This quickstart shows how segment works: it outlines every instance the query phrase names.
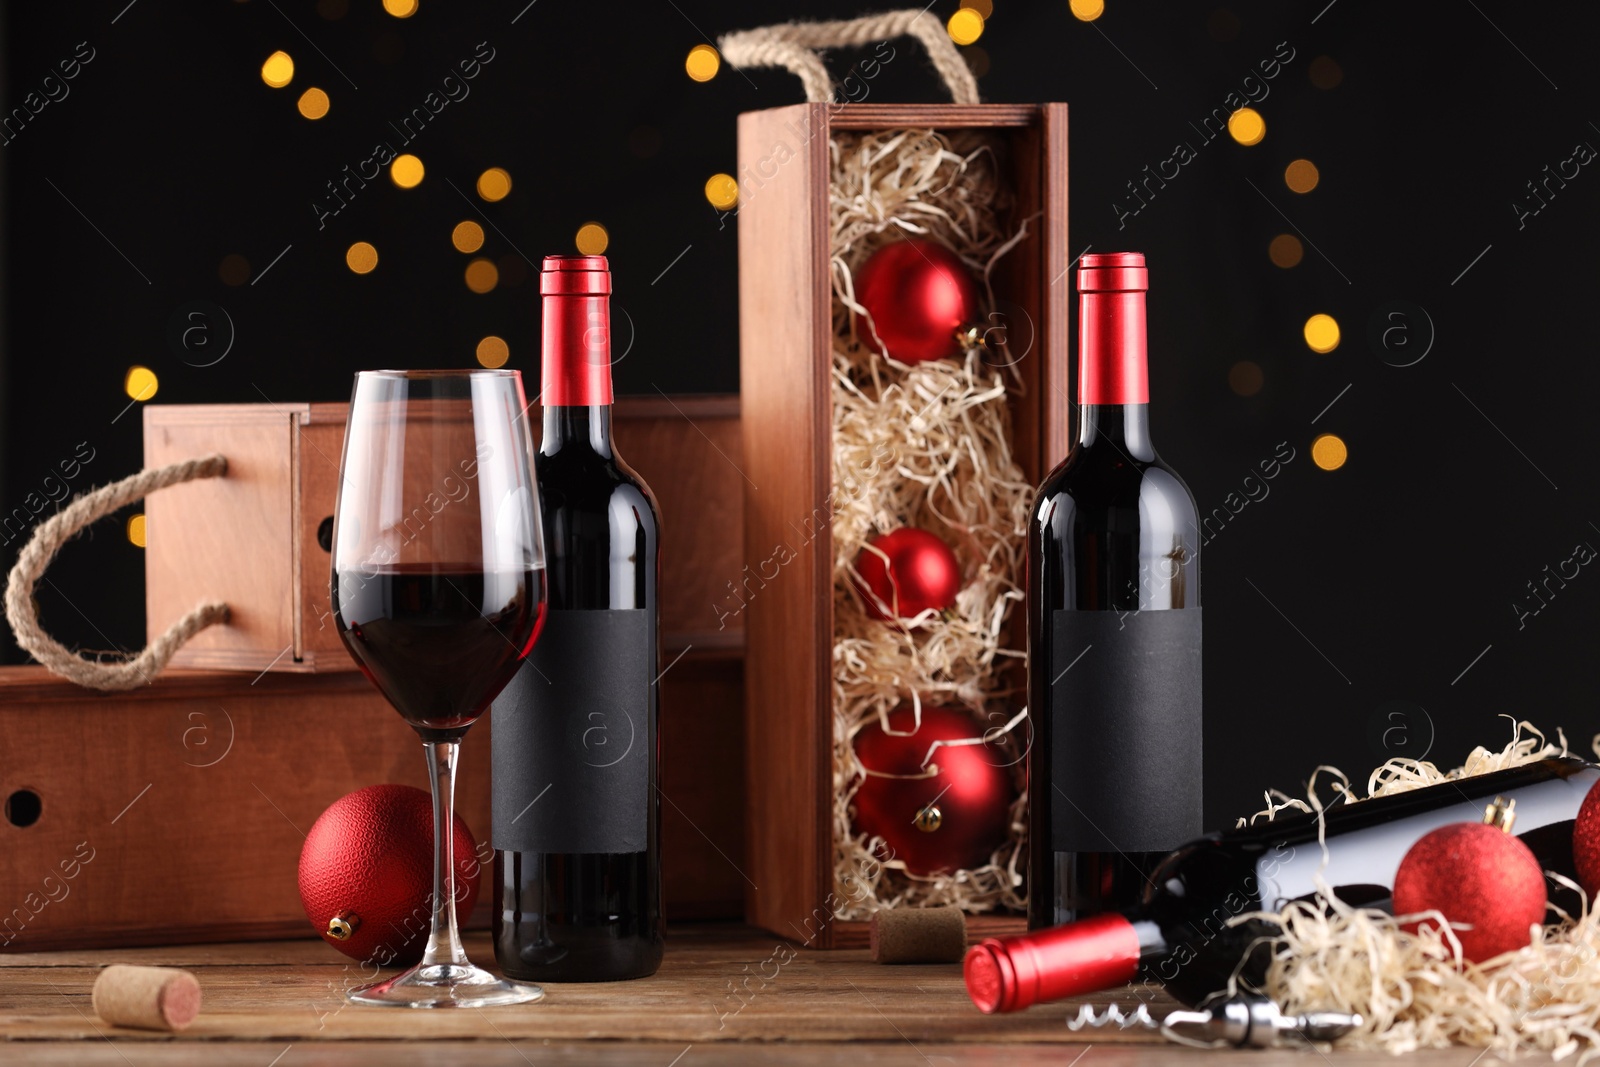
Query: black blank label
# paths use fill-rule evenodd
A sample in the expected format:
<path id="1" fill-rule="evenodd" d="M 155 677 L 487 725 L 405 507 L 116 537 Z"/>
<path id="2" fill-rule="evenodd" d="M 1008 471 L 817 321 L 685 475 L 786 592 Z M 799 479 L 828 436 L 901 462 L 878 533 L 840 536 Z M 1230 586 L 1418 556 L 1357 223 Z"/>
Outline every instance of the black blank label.
<path id="1" fill-rule="evenodd" d="M 1052 776 L 1051 793 L 1052 844 L 1054 852 L 1167 851 L 1202 834 L 1201 610 L 1197 608 L 1133 612 L 1059 610 L 1054 612 L 1050 695 Z"/>
<path id="2" fill-rule="evenodd" d="M 533 651 L 492 707 L 492 845 L 499 850 L 552 853 L 628 853 L 646 850 L 650 799 L 649 767 L 655 741 L 651 733 L 652 638 L 647 609 L 550 611 Z"/>

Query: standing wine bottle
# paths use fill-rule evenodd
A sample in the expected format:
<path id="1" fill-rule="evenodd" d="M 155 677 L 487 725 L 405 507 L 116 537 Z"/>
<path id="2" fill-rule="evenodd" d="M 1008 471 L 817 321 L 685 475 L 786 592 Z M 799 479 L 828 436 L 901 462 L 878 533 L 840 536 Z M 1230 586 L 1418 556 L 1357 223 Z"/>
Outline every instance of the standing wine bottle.
<path id="1" fill-rule="evenodd" d="M 1029 704 L 1033 738 L 1029 756 L 1030 806 L 1029 926 L 1045 928 L 1134 901 L 1151 864 L 1201 832 L 1201 615 L 1196 506 L 1185 484 L 1155 453 L 1149 434 L 1145 315 L 1146 265 L 1140 252 L 1083 255 L 1079 272 L 1079 432 L 1076 446 L 1042 484 L 1029 521 Z"/>
<path id="2" fill-rule="evenodd" d="M 543 262 L 542 439 L 535 459 L 547 556 L 548 612 L 540 642 L 492 708 L 495 957 L 508 977 L 541 981 L 611 981 L 651 975 L 663 955 L 658 792 L 658 512 L 650 491 L 613 449 L 609 316 L 610 272 L 602 256 L 551 256 Z"/>
<path id="3" fill-rule="evenodd" d="M 1317 815 L 1297 814 L 1195 840 L 1174 851 L 1155 867 L 1139 902 L 1127 908 L 1042 931 L 984 941 L 969 950 L 964 967 L 969 995 L 984 1012 L 1007 1011 L 1117 986 L 1141 976 L 1162 984 L 1176 999 L 1195 1005 L 1224 990 L 1237 972 L 1242 991 L 1259 991 L 1270 959 L 1276 924 L 1258 918 L 1231 925 L 1237 916 L 1311 899 L 1321 883 L 1348 905 L 1387 909 L 1395 876 L 1406 853 L 1422 836 L 1446 824 L 1482 821 L 1488 802 L 1498 797 L 1514 803 L 1514 830 L 1545 869 L 1575 880 L 1572 846 L 1573 824 L 1587 794 L 1600 778 L 1600 768 L 1577 758 L 1559 757 L 1325 810 L 1326 853 L 1319 841 Z M 1561 905 L 1576 908 L 1577 900 L 1560 900 Z"/>

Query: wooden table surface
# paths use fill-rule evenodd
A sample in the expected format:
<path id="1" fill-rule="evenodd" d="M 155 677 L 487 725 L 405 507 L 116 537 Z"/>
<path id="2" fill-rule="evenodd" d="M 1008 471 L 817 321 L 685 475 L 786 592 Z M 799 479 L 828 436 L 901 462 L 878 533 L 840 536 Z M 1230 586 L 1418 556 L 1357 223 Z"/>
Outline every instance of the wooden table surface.
<path id="1" fill-rule="evenodd" d="M 821 1064 L 843 1066 L 1001 1064 L 1007 1067 L 1238 1062 L 1264 1067 L 1286 1064 L 1392 1064 L 1391 1056 L 1302 1049 L 1212 1052 L 1171 1047 L 1139 1031 L 1072 1033 L 1064 1024 L 1078 1004 L 1052 1004 L 1010 1016 L 984 1017 L 969 1003 L 956 965 L 880 967 L 863 950 L 801 951 L 791 960 L 773 954 L 781 939 L 737 924 L 709 924 L 675 929 L 660 973 L 649 979 L 617 984 L 552 984 L 541 1004 L 488 1010 L 394 1011 L 347 1005 L 341 991 L 368 980 L 358 966 L 317 940 L 0 955 L 0 1064 L 246 1064 L 263 1067 L 381 1062 L 386 1067 L 432 1064 L 519 1065 L 619 1064 L 628 1067 Z M 204 991 L 201 1015 L 181 1036 L 109 1027 L 94 1015 L 89 995 L 98 967 L 116 962 L 183 967 L 195 973 Z M 1407 1057 L 1430 1067 L 1470 1067 L 1482 1050 L 1459 1048 Z M 486 934 L 468 935 L 468 955 L 480 964 L 494 962 Z M 1157 1015 L 1176 1006 L 1164 1000 L 1149 1005 Z"/>

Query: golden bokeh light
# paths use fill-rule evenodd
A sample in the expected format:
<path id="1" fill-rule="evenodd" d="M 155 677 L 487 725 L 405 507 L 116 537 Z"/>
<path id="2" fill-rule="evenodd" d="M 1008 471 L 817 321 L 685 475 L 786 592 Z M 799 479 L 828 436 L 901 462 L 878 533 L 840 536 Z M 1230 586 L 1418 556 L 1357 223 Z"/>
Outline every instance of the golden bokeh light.
<path id="1" fill-rule="evenodd" d="M 1284 177 L 1285 183 L 1291 191 L 1302 194 L 1308 193 L 1316 188 L 1320 179 L 1320 172 L 1313 162 L 1305 159 L 1296 159 L 1286 167 Z"/>
<path id="2" fill-rule="evenodd" d="M 299 99 L 297 105 L 299 112 L 308 119 L 315 120 L 323 118 L 328 112 L 330 108 L 330 99 L 325 91 L 316 87 L 311 87 L 306 90 Z"/>
<path id="3" fill-rule="evenodd" d="M 1074 17 L 1085 22 L 1092 22 L 1099 18 L 1104 12 L 1104 0 L 1070 0 L 1070 10 Z"/>
<path id="4" fill-rule="evenodd" d="M 1329 56 L 1323 55 L 1315 58 L 1308 67 L 1308 77 L 1314 87 L 1325 90 L 1336 88 L 1342 81 L 1343 73 L 1339 64 Z"/>
<path id="5" fill-rule="evenodd" d="M 1338 323 L 1332 316 L 1319 312 L 1310 317 L 1304 325 L 1303 333 L 1306 344 L 1316 353 L 1327 354 L 1337 348 L 1340 342 L 1340 329 Z"/>
<path id="6" fill-rule="evenodd" d="M 485 235 L 481 226 L 474 221 L 464 220 L 453 228 L 451 236 L 452 243 L 457 250 L 464 253 L 470 253 L 478 251 L 484 243 Z"/>
<path id="7" fill-rule="evenodd" d="M 126 537 L 129 542 L 139 548 L 147 547 L 146 530 L 146 517 L 143 513 L 130 516 L 126 523 Z"/>
<path id="8" fill-rule="evenodd" d="M 367 274 L 374 270 L 378 264 L 378 252 L 372 244 L 364 241 L 359 241 L 349 246 L 345 256 L 347 265 L 352 272 L 359 274 Z"/>
<path id="9" fill-rule="evenodd" d="M 707 180 L 704 187 L 705 196 L 712 206 L 720 210 L 730 209 L 737 204 L 739 193 L 737 181 L 731 176 L 725 173 L 717 173 Z"/>
<path id="10" fill-rule="evenodd" d="M 1259 143 L 1265 137 L 1266 125 L 1264 119 L 1254 108 L 1242 107 L 1232 113 L 1228 121 L 1228 133 L 1238 143 L 1245 146 L 1252 146 Z"/>
<path id="11" fill-rule="evenodd" d="M 260 70 L 261 79 L 271 88 L 283 88 L 292 82 L 294 71 L 294 63 L 289 54 L 281 50 L 273 52 L 264 62 Z"/>
<path id="12" fill-rule="evenodd" d="M 476 346 L 476 359 L 484 368 L 497 369 L 505 365 L 509 358 L 509 347 L 503 339 L 497 336 L 489 335 L 481 339 Z"/>
<path id="13" fill-rule="evenodd" d="M 124 390 L 127 396 L 136 401 L 148 401 L 158 392 L 159 382 L 157 375 L 150 369 L 141 365 L 133 365 L 128 368 L 124 380 Z"/>
<path id="14" fill-rule="evenodd" d="M 218 273 L 221 280 L 229 286 L 240 286 L 245 284 L 251 276 L 252 268 L 248 260 L 242 255 L 235 253 L 231 253 L 223 257 L 219 264 Z"/>
<path id="15" fill-rule="evenodd" d="M 472 260 L 467 266 L 464 273 L 465 283 L 472 292 L 482 294 L 490 292 L 498 285 L 499 277 L 498 269 L 492 260 L 480 257 Z"/>
<path id="16" fill-rule="evenodd" d="M 485 201 L 496 202 L 505 198 L 512 189 L 511 175 L 504 169 L 497 166 L 486 170 L 480 174 L 476 184 L 477 194 Z"/>
<path id="17" fill-rule="evenodd" d="M 696 82 L 708 82 L 718 74 L 721 64 L 721 58 L 716 48 L 709 44 L 698 44 L 688 52 L 685 62 L 685 70 L 689 77 Z"/>
<path id="18" fill-rule="evenodd" d="M 991 59 L 988 53 L 982 46 L 975 45 L 968 48 L 962 53 L 962 57 L 975 77 L 981 78 L 988 74 L 991 67 Z"/>
<path id="19" fill-rule="evenodd" d="M 419 0 L 383 0 L 383 8 L 390 15 L 397 18 L 408 18 L 416 14 L 420 6 Z"/>
<path id="20" fill-rule="evenodd" d="M 947 22 L 947 32 L 952 41 L 958 45 L 971 45 L 982 36 L 985 25 L 985 18 L 973 8 L 962 7 L 950 16 Z"/>
<path id="21" fill-rule="evenodd" d="M 974 10 L 984 19 L 991 17 L 993 13 L 993 5 L 992 0 L 962 0 L 960 7 Z"/>
<path id="22" fill-rule="evenodd" d="M 404 189 L 414 188 L 421 183 L 425 175 L 425 167 L 419 157 L 411 154 L 403 154 L 396 157 L 390 165 L 390 177 L 395 185 Z"/>
<path id="23" fill-rule="evenodd" d="M 597 222 L 585 222 L 578 230 L 575 236 L 575 246 L 581 255 L 603 255 L 609 244 L 609 234 L 605 227 Z"/>
<path id="24" fill-rule="evenodd" d="M 1284 269 L 1289 269 L 1298 265 L 1303 257 L 1303 246 L 1299 238 L 1292 234 L 1280 234 L 1272 239 L 1269 245 L 1269 258 L 1274 265 Z"/>
<path id="25" fill-rule="evenodd" d="M 1327 471 L 1337 470 L 1346 464 L 1348 456 L 1347 446 L 1343 439 L 1333 433 L 1321 434 L 1313 440 L 1311 447 L 1311 456 L 1316 466 Z"/>
<path id="26" fill-rule="evenodd" d="M 1248 397 L 1253 396 L 1260 392 L 1264 384 L 1264 374 L 1260 366 L 1252 361 L 1245 360 L 1235 363 L 1229 372 L 1228 379 L 1230 389 L 1239 396 Z"/>

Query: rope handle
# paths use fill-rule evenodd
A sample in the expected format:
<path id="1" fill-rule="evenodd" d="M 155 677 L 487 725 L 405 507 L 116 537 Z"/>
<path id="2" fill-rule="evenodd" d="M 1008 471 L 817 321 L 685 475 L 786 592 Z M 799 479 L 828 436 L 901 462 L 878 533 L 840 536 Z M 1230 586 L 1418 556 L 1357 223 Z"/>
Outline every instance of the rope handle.
<path id="1" fill-rule="evenodd" d="M 834 98 L 835 88 L 817 49 L 865 44 L 907 34 L 920 40 L 956 104 L 975 104 L 980 101 L 976 79 L 955 47 L 942 23 L 924 9 L 904 9 L 842 21 L 794 22 L 725 34 L 717 41 L 723 58 L 736 68 L 757 67 L 783 67 L 800 78 L 809 102 L 825 102 Z"/>
<path id="2" fill-rule="evenodd" d="M 183 644 L 204 628 L 228 621 L 229 607 L 220 601 L 207 601 L 196 606 L 136 655 L 111 662 L 95 661 L 70 650 L 49 636 L 40 625 L 34 588 L 64 544 L 87 526 L 111 513 L 162 488 L 197 479 L 224 476 L 228 460 L 219 453 L 143 471 L 80 496 L 67 507 L 38 526 L 10 572 L 5 595 L 5 613 L 19 646 L 53 673 L 85 687 L 110 691 L 128 690 L 151 682 Z"/>

